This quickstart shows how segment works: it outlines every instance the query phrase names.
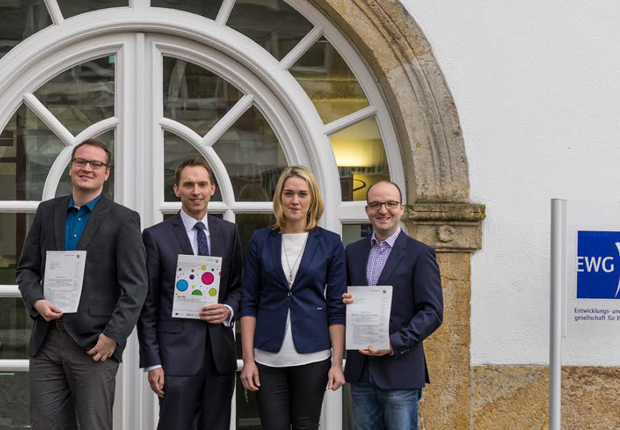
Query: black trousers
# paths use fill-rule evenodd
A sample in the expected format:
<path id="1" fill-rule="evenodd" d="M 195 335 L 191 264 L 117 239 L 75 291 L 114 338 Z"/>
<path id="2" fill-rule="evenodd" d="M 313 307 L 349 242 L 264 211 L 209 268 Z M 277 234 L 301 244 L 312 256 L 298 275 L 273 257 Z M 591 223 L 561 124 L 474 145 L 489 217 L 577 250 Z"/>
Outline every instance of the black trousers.
<path id="1" fill-rule="evenodd" d="M 271 430 L 318 430 L 322 404 L 328 381 L 328 373 L 331 366 L 331 358 L 322 361 L 299 366 L 283 367 L 269 367 L 257 363 L 261 387 L 257 392 L 257 398 L 262 427 Z"/>
<path id="2" fill-rule="evenodd" d="M 51 327 L 42 347 L 36 356 L 30 358 L 30 370 L 29 374 L 32 430 L 64 430 L 67 425 L 68 411 L 73 412 L 69 406 L 71 397 L 75 406 L 75 412 L 80 429 L 97 430 L 112 430 L 113 418 L 112 414 L 114 399 L 116 374 L 120 364 L 113 358 L 96 362 L 70 336 L 67 332 Z"/>
<path id="3" fill-rule="evenodd" d="M 164 373 L 164 396 L 160 401 L 160 417 L 157 430 L 230 430 L 231 401 L 234 390 L 235 378 L 235 373 L 221 374 L 217 371 L 213 358 L 208 329 L 202 367 L 197 374 L 190 376 L 171 376 Z"/>

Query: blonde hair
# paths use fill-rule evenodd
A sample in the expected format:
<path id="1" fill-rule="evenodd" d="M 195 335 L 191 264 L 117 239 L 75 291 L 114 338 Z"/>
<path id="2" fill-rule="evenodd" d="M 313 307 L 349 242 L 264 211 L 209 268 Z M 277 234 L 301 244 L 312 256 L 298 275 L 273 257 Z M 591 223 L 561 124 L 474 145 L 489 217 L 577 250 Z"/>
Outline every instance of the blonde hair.
<path id="1" fill-rule="evenodd" d="M 284 187 L 285 181 L 292 177 L 298 177 L 306 181 L 311 195 L 311 200 L 307 215 L 306 232 L 316 228 L 324 210 L 324 204 L 319 189 L 317 181 L 313 173 L 307 168 L 303 166 L 289 166 L 283 171 L 278 180 L 273 201 L 274 214 L 276 221 L 274 227 L 275 230 L 282 230 L 286 223 L 281 201 L 281 197 Z"/>

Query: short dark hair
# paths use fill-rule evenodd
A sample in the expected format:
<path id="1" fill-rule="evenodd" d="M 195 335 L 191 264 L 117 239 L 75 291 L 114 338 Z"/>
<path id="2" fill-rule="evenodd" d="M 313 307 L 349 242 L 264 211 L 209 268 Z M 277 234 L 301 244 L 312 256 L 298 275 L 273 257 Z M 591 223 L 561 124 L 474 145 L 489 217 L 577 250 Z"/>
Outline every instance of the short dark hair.
<path id="1" fill-rule="evenodd" d="M 215 177 L 213 171 L 209 165 L 204 158 L 196 157 L 186 158 L 176 169 L 175 172 L 175 184 L 179 185 L 182 170 L 186 167 L 191 167 L 198 166 L 202 167 L 206 169 L 209 175 L 210 180 L 212 184 L 216 185 Z"/>
<path id="2" fill-rule="evenodd" d="M 400 187 L 395 183 L 391 181 L 386 180 L 382 180 L 373 184 L 367 189 L 366 196 L 366 201 L 368 204 L 368 197 L 369 193 L 374 186 L 378 184 L 385 183 L 395 186 L 399 193 L 399 203 L 402 203 L 402 193 Z"/>
<path id="3" fill-rule="evenodd" d="M 100 148 L 105 151 L 106 157 L 106 164 L 109 169 L 110 165 L 111 157 L 112 156 L 111 152 L 105 143 L 102 142 L 95 139 L 87 139 L 74 146 L 72 151 L 71 160 L 73 160 L 78 149 L 83 146 L 86 145 L 94 146 Z"/>

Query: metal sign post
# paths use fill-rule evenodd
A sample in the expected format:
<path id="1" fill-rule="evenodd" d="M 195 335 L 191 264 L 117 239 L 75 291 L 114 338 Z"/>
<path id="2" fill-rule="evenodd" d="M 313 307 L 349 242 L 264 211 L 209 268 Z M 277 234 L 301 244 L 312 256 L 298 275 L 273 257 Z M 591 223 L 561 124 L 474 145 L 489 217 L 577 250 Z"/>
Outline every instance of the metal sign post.
<path id="1" fill-rule="evenodd" d="M 563 293 L 566 283 L 566 200 L 552 199 L 551 206 L 551 284 L 550 305 L 550 348 L 549 371 L 550 378 L 549 411 L 549 430 L 560 430 L 561 420 L 561 347 L 562 325 L 562 301 Z"/>

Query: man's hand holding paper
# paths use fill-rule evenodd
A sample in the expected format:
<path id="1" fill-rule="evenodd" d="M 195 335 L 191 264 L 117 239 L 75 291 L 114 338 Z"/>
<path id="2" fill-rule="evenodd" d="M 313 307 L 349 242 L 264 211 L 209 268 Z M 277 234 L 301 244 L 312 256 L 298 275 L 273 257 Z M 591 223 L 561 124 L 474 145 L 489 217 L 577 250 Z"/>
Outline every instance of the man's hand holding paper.
<path id="1" fill-rule="evenodd" d="M 362 354 L 376 356 L 385 355 L 391 352 L 391 346 L 389 338 L 389 324 L 391 308 L 392 286 L 362 286 L 360 287 L 348 287 L 348 293 L 343 294 L 343 302 L 347 304 L 346 345 L 346 349 L 358 349 Z"/>

